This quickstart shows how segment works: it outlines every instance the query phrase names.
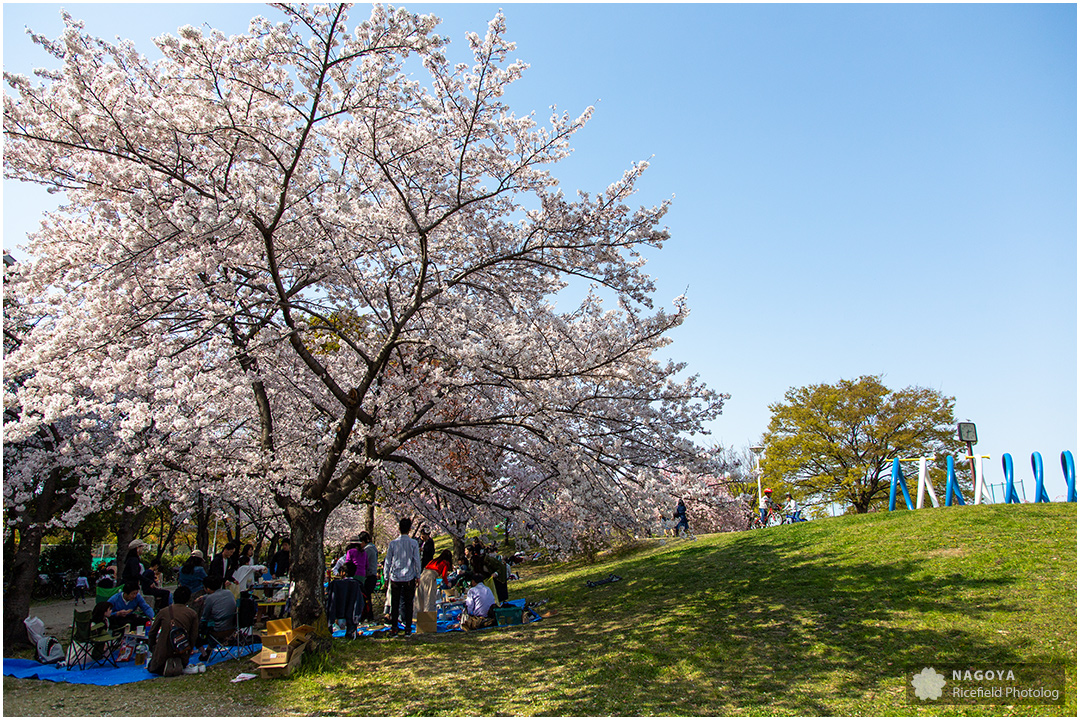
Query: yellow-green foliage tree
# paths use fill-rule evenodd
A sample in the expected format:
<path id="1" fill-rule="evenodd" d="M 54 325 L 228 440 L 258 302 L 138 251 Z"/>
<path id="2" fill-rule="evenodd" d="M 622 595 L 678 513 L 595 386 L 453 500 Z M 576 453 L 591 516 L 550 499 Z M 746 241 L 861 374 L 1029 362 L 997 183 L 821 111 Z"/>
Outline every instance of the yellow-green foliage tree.
<path id="1" fill-rule="evenodd" d="M 933 456 L 943 468 L 945 455 L 958 453 L 962 446 L 954 437 L 954 399 L 932 389 L 911 386 L 894 392 L 884 385 L 880 376 L 863 376 L 856 379 L 789 389 L 783 401 L 769 406 L 772 416 L 764 440 L 766 449 L 762 463 L 763 480 L 773 487 L 792 488 L 797 497 L 812 498 L 821 503 L 835 502 L 862 514 L 881 507 L 888 503 L 892 459 Z M 941 497 L 944 489 L 943 473 L 937 468 L 930 475 Z"/>

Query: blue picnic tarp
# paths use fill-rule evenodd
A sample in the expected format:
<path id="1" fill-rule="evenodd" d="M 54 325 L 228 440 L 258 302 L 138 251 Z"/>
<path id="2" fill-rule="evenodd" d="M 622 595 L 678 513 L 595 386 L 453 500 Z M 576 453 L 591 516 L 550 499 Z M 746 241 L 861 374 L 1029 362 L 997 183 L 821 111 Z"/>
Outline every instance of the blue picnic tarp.
<path id="1" fill-rule="evenodd" d="M 462 607 L 458 605 L 439 611 L 437 619 L 437 633 L 456 632 L 463 632 L 459 626 Z M 384 628 L 385 624 L 358 628 L 358 634 L 365 637 L 370 637 L 377 631 L 373 628 Z M 524 622 L 529 623 L 539 621 L 542 617 L 530 608 Z M 525 610 L 526 599 L 517 599 L 506 601 L 510 604 Z M 341 638 L 345 637 L 345 628 L 335 626 L 333 637 Z M 480 630 L 488 630 L 494 628 L 483 628 Z M 412 629 L 415 633 L 415 621 Z"/>
<path id="2" fill-rule="evenodd" d="M 115 668 L 110 665 L 90 667 L 83 670 L 52 665 L 44 665 L 33 660 L 3 658 L 3 675 L 19 678 L 31 678 L 65 683 L 108 686 L 125 684 L 162 677 L 148 672 L 145 666 L 131 662 L 122 662 Z M 209 667 L 230 658 L 216 653 L 212 661 L 205 663 Z M 260 643 L 248 647 L 253 654 L 261 649 Z M 193 656 L 192 663 L 198 663 L 197 656 Z"/>

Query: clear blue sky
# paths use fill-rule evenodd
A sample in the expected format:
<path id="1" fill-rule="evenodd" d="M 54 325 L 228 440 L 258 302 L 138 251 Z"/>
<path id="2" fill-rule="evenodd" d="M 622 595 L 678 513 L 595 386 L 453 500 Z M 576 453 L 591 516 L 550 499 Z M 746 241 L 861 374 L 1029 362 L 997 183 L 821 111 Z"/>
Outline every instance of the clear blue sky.
<path id="1" fill-rule="evenodd" d="M 551 104 L 574 114 L 595 103 L 596 117 L 574 140 L 575 156 L 556 171 L 567 191 L 603 189 L 635 161 L 652 158 L 638 198 L 644 205 L 675 197 L 667 220 L 673 239 L 649 264 L 663 303 L 686 291 L 693 311 L 668 350 L 712 386 L 733 396 L 712 429 L 714 440 L 742 446 L 764 433 L 772 404 L 791 387 L 879 373 L 893 389 L 918 384 L 955 397 L 958 417 L 976 422 L 989 480 L 1001 482 L 1001 453 L 1010 452 L 1032 498 L 1031 451 L 1042 451 L 1051 498 L 1065 496 L 1058 454 L 1077 448 L 1077 98 L 1075 5 L 535 5 L 504 3 L 503 7 L 517 57 L 532 66 L 508 99 L 519 115 L 534 110 L 544 119 Z M 133 39 L 141 51 L 156 58 L 150 38 L 191 23 L 241 33 L 252 14 L 277 15 L 260 5 L 111 5 L 66 3 L 94 34 Z M 22 33 L 25 25 L 54 38 L 60 29 L 58 4 L 8 4 L 4 4 L 4 70 L 25 72 L 50 60 Z M 482 32 L 500 5 L 402 4 L 414 11 L 436 13 L 463 60 L 465 31 Z M 4 247 L 11 249 L 30 228 L 50 198 L 4 181 Z M 367 7 L 355 7 L 353 21 L 366 15 Z"/>

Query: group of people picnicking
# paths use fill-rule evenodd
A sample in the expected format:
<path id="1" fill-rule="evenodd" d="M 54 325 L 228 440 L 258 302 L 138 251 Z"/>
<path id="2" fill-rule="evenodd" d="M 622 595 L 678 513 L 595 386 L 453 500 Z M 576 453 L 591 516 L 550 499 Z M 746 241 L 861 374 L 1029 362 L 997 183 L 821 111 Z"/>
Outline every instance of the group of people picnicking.
<path id="1" fill-rule="evenodd" d="M 412 520 L 404 517 L 399 523 L 399 536 L 389 543 L 381 567 L 387 588 L 384 610 L 391 637 L 409 636 L 412 631 L 414 613 L 436 611 L 440 588 L 449 589 L 455 587 L 467 589 L 461 627 L 467 630 L 495 624 L 493 607 L 508 600 L 507 584 L 510 574 L 508 564 L 491 548 L 485 547 L 477 537 L 472 545 L 466 546 L 464 564 L 455 568 L 451 551 L 445 550 L 435 557 L 435 545 L 429 530 L 421 526 L 418 537 L 411 537 Z M 338 619 L 344 620 L 346 637 L 355 637 L 358 621 L 374 620 L 373 592 L 377 582 L 379 569 L 376 549 L 365 531 L 346 550 L 330 570 L 327 598 L 328 619 L 334 624 Z M 488 581 L 494 588 L 494 592 L 486 585 Z"/>
<path id="2" fill-rule="evenodd" d="M 205 666 L 188 665 L 191 655 L 201 647 L 199 658 L 203 663 L 209 658 L 211 637 L 223 641 L 236 632 L 238 605 L 241 595 L 256 578 L 269 571 L 275 577 L 287 576 L 289 564 L 289 541 L 284 541 L 268 566 L 255 564 L 252 559 L 254 547 L 230 541 L 207 565 L 202 551 L 194 550 L 180 569 L 177 588 L 171 592 L 161 587 L 161 575 L 157 561 L 142 563 L 141 552 L 149 545 L 141 539 L 129 543 L 127 558 L 116 594 L 95 605 L 91 618 L 91 633 L 124 629 L 135 629 L 150 624 L 147 636 L 152 653 L 148 668 L 152 673 L 170 675 L 197 672 Z M 106 568 L 98 587 L 116 586 L 115 568 Z M 174 627 L 180 627 L 187 641 L 185 648 L 176 649 Z M 146 596 L 154 598 L 154 607 L 147 601 Z"/>
<path id="3" fill-rule="evenodd" d="M 108 600 L 97 603 L 92 612 L 92 632 L 136 629 L 149 623 L 150 672 L 167 676 L 200 672 L 211 651 L 210 639 L 225 640 L 236 632 L 238 609 L 252 583 L 267 573 L 275 579 L 289 575 L 290 545 L 286 539 L 267 566 L 253 562 L 253 546 L 230 541 L 208 564 L 202 552 L 195 549 L 179 569 L 177 586 L 172 592 L 162 587 L 162 577 L 156 560 L 144 564 L 141 554 L 148 545 L 144 540 L 131 541 L 124 568 L 117 583 L 114 567 L 106 569 L 97 586 L 117 586 L 117 590 Z M 465 562 L 455 567 L 451 551 L 445 550 L 436 556 L 433 537 L 426 527 L 421 528 L 418 537 L 411 537 L 412 521 L 406 517 L 399 522 L 399 536 L 389 543 L 380 567 L 378 551 L 369 532 L 360 533 L 328 572 L 326 607 L 331 625 L 343 619 L 347 637 L 356 637 L 358 623 L 375 621 L 373 596 L 381 574 L 387 587 L 384 615 L 391 637 L 411 635 L 414 612 L 435 612 L 441 589 L 459 588 L 465 591 L 461 627 L 470 630 L 495 625 L 494 608 L 508 600 L 509 566 L 493 546 L 484 546 L 478 537 L 465 550 Z M 176 626 L 187 640 L 184 648 L 175 648 Z M 198 650 L 199 664 L 189 662 Z"/>

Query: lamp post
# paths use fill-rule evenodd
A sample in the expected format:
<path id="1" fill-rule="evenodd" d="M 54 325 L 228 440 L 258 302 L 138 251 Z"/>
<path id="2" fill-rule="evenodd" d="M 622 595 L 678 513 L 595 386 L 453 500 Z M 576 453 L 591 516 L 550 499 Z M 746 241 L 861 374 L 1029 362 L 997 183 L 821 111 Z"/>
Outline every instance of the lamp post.
<path id="1" fill-rule="evenodd" d="M 751 446 L 750 450 L 754 454 L 755 462 L 755 473 L 757 481 L 758 491 L 758 499 L 760 504 L 762 493 L 760 463 L 760 457 L 764 450 L 764 446 L 758 445 L 756 446 Z"/>

